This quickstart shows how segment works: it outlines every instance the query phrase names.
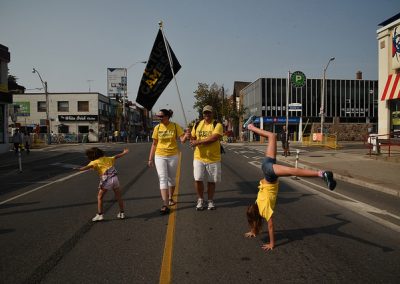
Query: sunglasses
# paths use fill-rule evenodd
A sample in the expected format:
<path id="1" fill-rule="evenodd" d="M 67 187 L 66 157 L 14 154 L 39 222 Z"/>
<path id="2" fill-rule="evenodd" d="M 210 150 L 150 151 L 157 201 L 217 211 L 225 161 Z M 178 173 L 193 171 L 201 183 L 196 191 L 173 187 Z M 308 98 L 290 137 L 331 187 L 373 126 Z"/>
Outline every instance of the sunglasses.
<path id="1" fill-rule="evenodd" d="M 203 115 L 211 115 L 211 112 L 205 111 L 207 112 L 203 112 Z"/>
<path id="2" fill-rule="evenodd" d="M 164 115 L 157 115 L 158 118 L 163 118 L 167 116 Z"/>

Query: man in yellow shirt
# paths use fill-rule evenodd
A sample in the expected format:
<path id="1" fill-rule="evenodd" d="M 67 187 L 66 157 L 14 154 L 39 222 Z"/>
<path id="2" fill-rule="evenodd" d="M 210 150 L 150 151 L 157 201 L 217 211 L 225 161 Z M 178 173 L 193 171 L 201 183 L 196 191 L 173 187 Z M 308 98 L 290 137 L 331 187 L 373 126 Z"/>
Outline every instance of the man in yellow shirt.
<path id="1" fill-rule="evenodd" d="M 195 186 L 198 198 L 196 210 L 203 210 L 205 205 L 204 200 L 204 185 L 203 181 L 207 180 L 208 210 L 215 210 L 215 205 L 213 199 L 217 182 L 221 182 L 221 166 L 220 139 L 223 135 L 222 123 L 214 123 L 213 114 L 213 108 L 208 105 L 203 108 L 203 117 L 205 118 L 194 126 L 191 132 L 191 146 L 195 148 L 193 164 L 194 172 Z"/>

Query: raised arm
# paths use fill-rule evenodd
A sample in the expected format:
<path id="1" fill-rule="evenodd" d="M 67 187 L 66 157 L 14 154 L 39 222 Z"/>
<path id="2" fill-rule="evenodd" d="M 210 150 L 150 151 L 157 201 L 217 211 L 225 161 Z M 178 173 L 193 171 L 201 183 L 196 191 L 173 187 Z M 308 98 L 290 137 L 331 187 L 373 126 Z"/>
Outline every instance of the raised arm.
<path id="1" fill-rule="evenodd" d="M 115 155 L 115 159 L 118 159 L 122 157 L 128 153 L 129 153 L 129 149 L 127 148 L 126 148 L 122 151 L 124 152 L 118 153 L 120 154 Z"/>

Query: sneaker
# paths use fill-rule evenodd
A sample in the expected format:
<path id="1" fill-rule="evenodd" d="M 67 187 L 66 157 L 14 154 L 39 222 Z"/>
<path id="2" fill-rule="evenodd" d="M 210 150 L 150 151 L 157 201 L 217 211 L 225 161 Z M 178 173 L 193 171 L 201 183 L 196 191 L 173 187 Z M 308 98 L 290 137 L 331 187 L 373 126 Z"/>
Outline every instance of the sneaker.
<path id="1" fill-rule="evenodd" d="M 160 212 L 161 215 L 165 215 L 169 213 L 170 211 L 169 207 L 164 205 L 164 206 L 161 207 Z"/>
<path id="2" fill-rule="evenodd" d="M 253 114 L 252 117 L 251 115 L 245 123 L 244 122 L 243 128 L 247 129 L 245 128 L 247 128 L 249 124 L 253 123 L 256 118 L 255 114 L 254 116 Z"/>
<path id="3" fill-rule="evenodd" d="M 117 218 L 120 219 L 125 219 L 125 217 L 124 212 L 120 212 L 117 214 Z"/>
<path id="4" fill-rule="evenodd" d="M 215 210 L 216 208 L 214 203 L 213 200 L 209 200 L 208 203 L 208 208 L 206 209 L 211 210 Z"/>
<path id="5" fill-rule="evenodd" d="M 196 209 L 198 211 L 202 211 L 204 208 L 203 199 L 199 198 L 197 202 Z"/>
<path id="6" fill-rule="evenodd" d="M 332 191 L 334 190 L 336 186 L 336 182 L 333 177 L 333 173 L 330 171 L 325 171 L 323 174 L 323 178 L 324 180 L 327 184 L 328 188 Z"/>
<path id="7" fill-rule="evenodd" d="M 92 218 L 92 221 L 95 222 L 104 220 L 104 218 L 103 214 L 96 214 L 95 217 Z"/>

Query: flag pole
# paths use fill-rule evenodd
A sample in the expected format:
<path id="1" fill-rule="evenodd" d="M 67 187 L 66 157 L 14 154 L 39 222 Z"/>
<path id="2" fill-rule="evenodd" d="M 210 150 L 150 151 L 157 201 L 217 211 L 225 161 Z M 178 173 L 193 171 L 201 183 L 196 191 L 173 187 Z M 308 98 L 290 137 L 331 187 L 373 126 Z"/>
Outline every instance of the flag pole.
<path id="1" fill-rule="evenodd" d="M 163 22 L 161 21 L 159 21 L 159 27 L 162 33 L 163 38 L 165 46 L 167 52 L 168 58 L 170 64 L 171 70 L 173 76 L 177 91 L 178 96 L 183 114 L 185 123 L 185 126 L 188 126 L 188 122 L 186 116 L 181 98 L 177 82 L 173 68 L 173 64 L 169 48 L 167 41 L 164 34 L 163 27 Z"/>

